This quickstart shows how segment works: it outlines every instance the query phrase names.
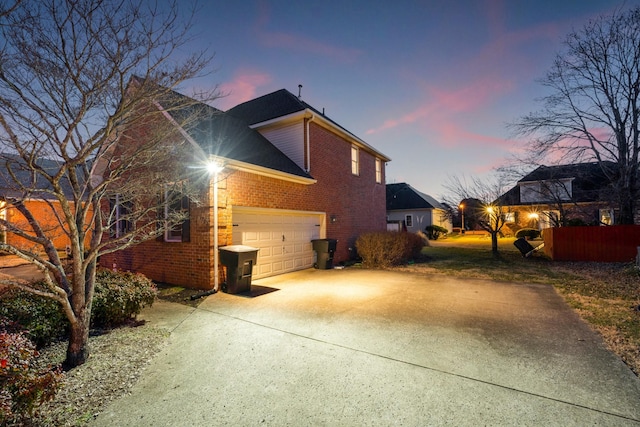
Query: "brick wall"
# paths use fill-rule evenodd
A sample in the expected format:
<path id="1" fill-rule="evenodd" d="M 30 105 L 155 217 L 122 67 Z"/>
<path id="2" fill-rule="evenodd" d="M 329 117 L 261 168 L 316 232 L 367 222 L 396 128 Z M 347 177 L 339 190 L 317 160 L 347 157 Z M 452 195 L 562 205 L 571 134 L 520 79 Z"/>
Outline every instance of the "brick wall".
<path id="1" fill-rule="evenodd" d="M 300 184 L 234 170 L 225 170 L 219 177 L 218 187 L 219 223 L 219 246 L 231 244 L 233 231 L 231 213 L 233 206 L 314 211 L 326 212 L 327 216 L 327 237 L 339 240 L 333 262 L 348 260 L 356 238 L 363 232 L 386 229 L 386 194 L 384 182 L 384 167 L 382 183 L 375 183 L 375 157 L 364 150 L 360 149 L 360 173 L 357 177 L 351 173 L 351 145 L 329 131 L 311 122 L 310 129 L 310 174 L 319 182 L 311 185 Z M 111 268 L 115 262 L 116 268 L 141 272 L 156 281 L 203 289 L 213 288 L 213 214 L 208 189 L 203 189 L 203 204 L 191 208 L 191 241 L 187 243 L 176 243 L 148 241 L 130 249 L 101 257 L 101 265 Z M 331 216 L 336 218 L 335 223 L 330 220 Z"/>
<path id="2" fill-rule="evenodd" d="M 69 245 L 70 241 L 58 220 L 58 216 L 62 216 L 62 211 L 58 202 L 55 201 L 47 202 L 43 200 L 28 200 L 25 204 L 46 234 L 52 241 L 56 249 L 62 251 Z M 6 219 L 14 226 L 34 236 L 31 227 L 25 217 L 15 208 L 8 206 L 6 210 Z M 11 233 L 6 233 L 6 242 L 18 248 L 30 250 L 37 252 L 43 252 L 43 247 L 28 240 Z M 89 232 L 85 240 L 85 244 L 89 244 L 90 234 Z"/>

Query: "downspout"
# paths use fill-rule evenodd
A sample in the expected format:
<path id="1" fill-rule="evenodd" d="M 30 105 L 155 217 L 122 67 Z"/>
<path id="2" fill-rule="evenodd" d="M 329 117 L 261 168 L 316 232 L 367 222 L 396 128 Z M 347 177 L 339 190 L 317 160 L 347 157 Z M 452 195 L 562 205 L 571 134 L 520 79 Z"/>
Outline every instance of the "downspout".
<path id="1" fill-rule="evenodd" d="M 306 142 L 305 140 L 306 148 L 306 152 L 307 156 L 306 163 L 306 172 L 309 173 L 310 171 L 310 123 L 315 119 L 315 115 L 312 111 L 311 116 L 307 121 L 306 124 Z"/>

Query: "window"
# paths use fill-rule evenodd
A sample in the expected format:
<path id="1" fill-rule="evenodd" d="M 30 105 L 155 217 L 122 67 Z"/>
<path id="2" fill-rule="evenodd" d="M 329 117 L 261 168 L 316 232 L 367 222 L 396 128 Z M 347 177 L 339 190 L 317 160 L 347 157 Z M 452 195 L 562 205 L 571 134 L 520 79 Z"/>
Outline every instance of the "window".
<path id="1" fill-rule="evenodd" d="M 375 162 L 376 183 L 382 183 L 382 160 L 376 157 Z"/>
<path id="2" fill-rule="evenodd" d="M 355 175 L 359 175 L 359 148 L 354 145 L 352 145 L 351 150 L 351 160 L 352 174 Z"/>
<path id="3" fill-rule="evenodd" d="M 612 209 L 600 209 L 599 212 L 599 221 L 600 225 L 613 225 L 614 223 L 614 214 Z"/>
<path id="4" fill-rule="evenodd" d="M 406 215 L 405 218 L 405 223 L 407 227 L 412 227 L 413 225 L 413 219 L 412 215 Z"/>
<path id="5" fill-rule="evenodd" d="M 165 228 L 164 229 L 164 241 L 169 242 L 188 242 L 190 238 L 189 202 L 189 198 L 183 192 L 180 185 L 165 189 L 164 194 L 164 204 L 163 202 Z"/>
<path id="6" fill-rule="evenodd" d="M 116 195 L 115 197 L 110 199 L 110 208 L 113 220 L 111 224 L 111 233 L 112 237 L 120 237 L 133 230 L 133 223 L 130 217 L 133 209 L 132 201 L 124 199 L 122 195 Z"/>
<path id="7" fill-rule="evenodd" d="M 508 212 L 504 213 L 504 222 L 507 223 L 515 223 L 515 212 Z"/>

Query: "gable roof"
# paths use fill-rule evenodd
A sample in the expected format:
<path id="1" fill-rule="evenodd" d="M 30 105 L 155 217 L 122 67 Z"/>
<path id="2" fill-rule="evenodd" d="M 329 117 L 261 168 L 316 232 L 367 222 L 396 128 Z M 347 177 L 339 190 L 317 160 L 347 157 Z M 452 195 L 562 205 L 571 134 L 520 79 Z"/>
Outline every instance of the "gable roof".
<path id="1" fill-rule="evenodd" d="M 386 211 L 395 210 L 422 209 L 444 209 L 441 203 L 440 203 L 432 197 L 415 189 L 408 184 L 404 183 L 386 184 Z"/>
<path id="2" fill-rule="evenodd" d="M 379 157 L 384 161 L 390 161 L 390 158 L 380 152 L 324 114 L 285 89 L 279 90 L 240 104 L 228 110 L 227 113 L 245 122 L 251 127 L 255 127 L 270 121 L 296 114 L 301 114 L 308 113 L 308 117 L 314 117 L 320 123 L 332 127 L 342 133 L 357 144 Z"/>
<path id="3" fill-rule="evenodd" d="M 41 175 L 34 173 L 34 169 L 39 167 L 43 169 L 46 174 L 51 175 L 55 175 L 61 168 L 60 162 L 52 159 L 38 158 L 35 161 L 35 167 L 29 167 L 25 161 L 19 156 L 15 154 L 5 153 L 0 153 L 0 198 L 16 198 L 21 199 L 24 197 L 31 199 L 50 200 L 57 198 L 52 194 L 53 188 L 50 182 Z M 73 192 L 67 176 L 63 176 L 60 181 L 61 188 L 67 198 L 73 198 Z M 82 174 L 79 170 L 78 179 L 83 180 Z"/>
<path id="4" fill-rule="evenodd" d="M 588 163 L 583 163 L 549 166 L 540 166 L 528 174 L 518 181 L 517 185 L 510 189 L 498 199 L 501 204 L 507 206 L 511 205 L 532 204 L 531 202 L 521 203 L 520 198 L 520 188 L 522 184 L 547 181 L 571 180 L 572 201 L 577 202 L 594 202 L 603 200 L 603 195 L 610 187 L 610 181 L 603 169 L 604 168 L 609 175 L 614 175 L 617 167 L 615 163 L 611 162 L 592 162 Z M 533 204 L 539 204 L 538 201 Z"/>
<path id="5" fill-rule="evenodd" d="M 206 104 L 197 102 L 174 91 L 171 99 L 160 100 L 160 104 L 171 117 L 179 123 L 188 117 L 193 117 L 183 129 L 187 136 L 201 148 L 205 154 L 218 156 L 222 158 L 260 167 L 308 180 L 314 180 L 311 176 L 258 132 L 252 129 L 243 121 Z M 172 105 L 179 104 L 182 100 L 184 107 L 172 108 Z"/>

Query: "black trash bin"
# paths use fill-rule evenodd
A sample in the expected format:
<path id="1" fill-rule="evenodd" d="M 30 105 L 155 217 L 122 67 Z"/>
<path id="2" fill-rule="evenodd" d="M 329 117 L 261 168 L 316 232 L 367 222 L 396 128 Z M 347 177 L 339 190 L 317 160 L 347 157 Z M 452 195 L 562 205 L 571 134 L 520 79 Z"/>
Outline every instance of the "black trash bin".
<path id="1" fill-rule="evenodd" d="M 337 243 L 337 239 L 313 239 L 312 242 L 313 248 L 316 253 L 316 263 L 314 264 L 314 268 L 319 269 L 329 269 L 333 268 L 333 256 L 336 249 Z"/>
<path id="2" fill-rule="evenodd" d="M 227 275 L 226 282 L 222 284 L 222 290 L 227 293 L 234 294 L 250 291 L 253 266 L 257 260 L 257 254 L 259 249 L 250 246 L 240 245 L 232 245 L 219 248 L 220 262 L 227 267 Z"/>

